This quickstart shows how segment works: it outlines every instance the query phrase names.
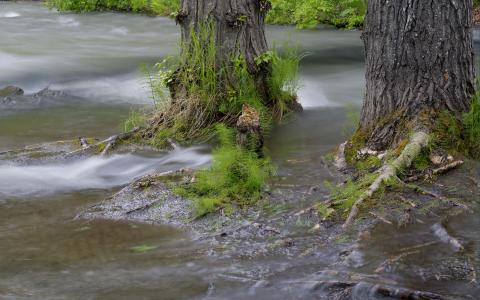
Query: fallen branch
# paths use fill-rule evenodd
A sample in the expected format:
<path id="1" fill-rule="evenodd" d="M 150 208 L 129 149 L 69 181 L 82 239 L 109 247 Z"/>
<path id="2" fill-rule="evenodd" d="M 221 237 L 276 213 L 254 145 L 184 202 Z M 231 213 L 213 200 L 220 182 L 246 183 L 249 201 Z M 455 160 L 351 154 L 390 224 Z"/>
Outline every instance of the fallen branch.
<path id="1" fill-rule="evenodd" d="M 443 174 L 447 172 L 464 164 L 464 161 L 460 160 L 453 162 L 446 165 L 433 170 L 432 174 L 435 175 Z"/>
<path id="2" fill-rule="evenodd" d="M 419 186 L 415 186 L 414 189 L 415 190 L 420 193 L 435 198 L 444 202 L 447 202 L 459 207 L 460 207 L 466 211 L 471 211 L 470 207 L 466 205 L 455 201 L 451 199 L 447 198 L 432 191 L 427 190 Z"/>
<path id="3" fill-rule="evenodd" d="M 140 131 L 141 127 L 137 127 L 132 130 L 131 131 L 112 136 L 102 141 L 90 145 L 86 145 L 82 142 L 82 148 L 76 150 L 68 153 L 67 152 L 66 156 L 78 155 L 79 154 L 84 153 L 92 149 L 96 149 L 99 147 L 104 146 L 103 151 L 102 150 L 101 155 L 105 155 L 111 149 L 119 142 L 127 139 L 131 137 L 135 134 Z"/>
<path id="4" fill-rule="evenodd" d="M 373 212 L 370 212 L 371 215 L 382 221 L 387 224 L 392 225 L 392 222 L 381 216 Z"/>
<path id="5" fill-rule="evenodd" d="M 410 142 L 406 146 L 398 158 L 391 163 L 387 163 L 378 171 L 379 175 L 366 191 L 360 196 L 354 204 L 346 221 L 343 226 L 344 230 L 349 227 L 359 212 L 359 209 L 362 203 L 367 199 L 371 197 L 382 187 L 384 183 L 397 178 L 397 173 L 401 170 L 410 167 L 414 159 L 419 155 L 423 148 L 427 146 L 429 139 L 429 135 L 422 131 L 421 131 L 414 134 Z"/>
<path id="6" fill-rule="evenodd" d="M 404 197 L 400 195 L 399 194 L 399 198 L 404 202 L 408 204 L 413 208 L 416 208 L 417 206 L 417 204 L 412 201 L 407 199 Z"/>
<path id="7" fill-rule="evenodd" d="M 378 267 L 376 269 L 374 272 L 377 273 L 383 272 L 389 267 L 403 258 L 407 256 L 420 253 L 420 251 L 418 250 L 412 250 L 414 251 L 405 252 L 393 257 L 386 260 Z"/>
<path id="8" fill-rule="evenodd" d="M 445 165 L 441 167 L 435 169 L 430 172 L 426 173 L 428 174 L 423 173 L 411 176 L 405 179 L 404 182 L 414 182 L 419 180 L 423 178 L 423 179 L 428 180 L 429 176 L 434 175 L 438 175 L 443 174 L 464 164 L 464 161 L 460 160 L 458 160 Z"/>

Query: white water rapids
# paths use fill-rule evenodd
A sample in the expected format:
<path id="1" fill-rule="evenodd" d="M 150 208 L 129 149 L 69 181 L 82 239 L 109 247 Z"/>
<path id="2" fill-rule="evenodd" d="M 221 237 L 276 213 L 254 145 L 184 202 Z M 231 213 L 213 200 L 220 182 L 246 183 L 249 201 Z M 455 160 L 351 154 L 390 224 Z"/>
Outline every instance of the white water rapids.
<path id="1" fill-rule="evenodd" d="M 94 157 L 60 164 L 56 163 L 43 165 L 26 166 L 11 164 L 0 165 L 0 198 L 10 197 L 43 196 L 66 191 L 90 189 L 105 189 L 124 185 L 141 176 L 155 172 L 161 172 L 183 168 L 197 168 L 209 164 L 210 156 L 202 147 L 193 147 L 191 148 L 179 148 L 159 157 L 148 157 L 129 154 L 114 155 L 109 157 Z"/>

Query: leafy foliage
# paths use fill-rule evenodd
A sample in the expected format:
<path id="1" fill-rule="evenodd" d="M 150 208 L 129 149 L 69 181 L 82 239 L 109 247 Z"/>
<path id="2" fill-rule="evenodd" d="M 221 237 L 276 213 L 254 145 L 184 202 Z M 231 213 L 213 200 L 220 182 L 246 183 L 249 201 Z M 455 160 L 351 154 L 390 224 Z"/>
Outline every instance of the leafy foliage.
<path id="1" fill-rule="evenodd" d="M 316 26 L 320 23 L 325 23 L 334 25 L 338 27 L 345 27 L 349 28 L 360 27 L 363 23 L 366 7 L 365 0 L 299 0 L 295 1 L 289 0 L 272 0 L 272 9 L 267 17 L 267 22 L 278 24 L 296 24 L 301 28 L 312 28 Z"/>
<path id="2" fill-rule="evenodd" d="M 362 26 L 365 13 L 365 0 L 271 0 L 272 5 L 272 9 L 267 16 L 267 22 L 275 24 L 295 24 L 300 28 L 312 28 L 321 23 L 331 24 L 340 27 L 354 28 Z M 149 14 L 164 16 L 174 16 L 179 9 L 180 0 L 47 0 L 48 7 L 54 7 L 61 11 L 68 11 L 83 12 L 112 10 L 117 11 L 122 11 L 141 12 Z"/>
<path id="3" fill-rule="evenodd" d="M 179 0 L 47 0 L 47 6 L 56 8 L 60 11 L 89 12 L 94 11 L 111 11 L 142 12 L 155 15 L 161 15 L 165 16 L 173 14 L 179 10 Z"/>

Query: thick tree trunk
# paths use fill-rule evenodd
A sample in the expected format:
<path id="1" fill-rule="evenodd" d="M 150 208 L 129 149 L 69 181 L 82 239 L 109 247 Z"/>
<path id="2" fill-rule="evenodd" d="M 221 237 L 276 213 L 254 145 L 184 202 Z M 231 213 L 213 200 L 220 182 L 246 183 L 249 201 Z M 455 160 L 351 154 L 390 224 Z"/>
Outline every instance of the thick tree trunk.
<path id="1" fill-rule="evenodd" d="M 457 115 L 468 110 L 474 88 L 474 78 L 475 74 L 471 26 L 472 22 L 472 0 L 368 0 L 368 5 L 363 36 L 366 53 L 366 73 L 367 89 L 360 123 L 361 129 L 368 133 L 367 144 L 371 149 L 380 150 L 390 148 L 406 136 L 409 129 L 417 129 L 430 126 L 425 120 L 442 110 L 449 110 Z"/>
<path id="2" fill-rule="evenodd" d="M 214 23 L 216 53 L 218 65 L 224 67 L 230 65 L 232 58 L 241 56 L 245 58 L 249 72 L 255 77 L 260 94 L 268 101 L 268 89 L 266 83 L 266 79 L 268 75 L 268 70 L 263 69 L 255 63 L 255 58 L 263 54 L 268 51 L 268 46 L 265 35 L 264 26 L 264 22 L 265 16 L 271 6 L 269 1 L 265 0 L 182 0 L 181 9 L 177 17 L 177 22 L 181 25 L 182 39 L 182 43 L 188 47 L 192 30 L 198 33 L 202 22 L 210 21 Z"/>

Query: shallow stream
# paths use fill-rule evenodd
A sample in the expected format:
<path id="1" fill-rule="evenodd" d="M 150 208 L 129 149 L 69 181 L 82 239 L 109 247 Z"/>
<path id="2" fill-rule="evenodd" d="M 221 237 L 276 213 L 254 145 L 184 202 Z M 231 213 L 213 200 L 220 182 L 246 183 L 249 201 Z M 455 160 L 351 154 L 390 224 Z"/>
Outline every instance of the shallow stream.
<path id="1" fill-rule="evenodd" d="M 412 231 L 378 230 L 366 244 L 360 245 L 356 262 L 348 266 L 332 266 L 336 252 L 327 248 L 306 257 L 267 255 L 250 259 L 219 257 L 211 253 L 210 245 L 195 240 L 188 234 L 169 227 L 123 222 L 73 220 L 82 209 L 104 199 L 135 178 L 153 171 L 174 170 L 183 167 L 200 167 L 208 164 L 210 157 L 205 147 L 181 148 L 166 154 L 122 155 L 54 164 L 26 165 L 0 162 L 0 299 L 292 299 L 321 297 L 322 290 L 312 292 L 307 283 L 320 279 L 334 279 L 346 272 L 356 272 L 374 277 L 375 265 L 394 254 L 399 249 L 436 240 L 427 224 Z M 60 106 L 13 112 L 0 112 L 0 152 L 35 144 L 85 136 L 103 138 L 120 131 L 124 120 L 131 110 L 153 105 L 138 66 L 156 62 L 177 51 L 179 29 L 172 20 L 131 14 L 99 13 L 80 15 L 58 13 L 33 2 L 0 2 L 0 86 L 15 85 L 32 94 L 46 87 L 65 92 Z M 268 26 L 267 33 L 270 43 L 280 45 L 286 40 L 297 42 L 306 56 L 302 62 L 300 100 L 306 110 L 295 120 L 274 130 L 268 142 L 272 157 L 279 170 L 279 177 L 284 186 L 321 186 L 333 176 L 322 166 L 322 156 L 344 140 L 354 120 L 346 115 L 359 110 L 364 90 L 363 48 L 359 32 L 328 29 L 298 31 L 290 27 Z M 392 269 L 386 278 L 375 280 L 438 293 L 447 296 L 480 299 L 478 284 L 446 279 L 440 270 L 437 276 L 421 273 L 424 263 L 436 263 L 456 255 L 448 250 L 437 251 L 433 248 L 414 257 L 408 263 L 409 269 Z M 480 234 L 477 209 L 475 215 L 451 220 L 450 224 L 455 233 L 468 242 L 468 251 L 478 267 Z M 355 291 L 356 299 L 368 299 L 369 285 Z"/>

